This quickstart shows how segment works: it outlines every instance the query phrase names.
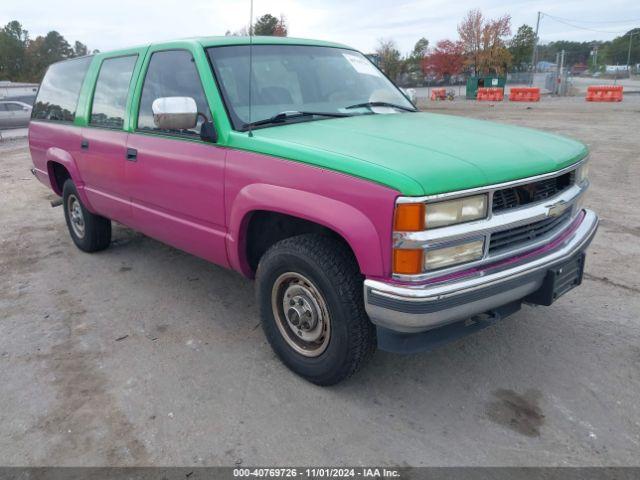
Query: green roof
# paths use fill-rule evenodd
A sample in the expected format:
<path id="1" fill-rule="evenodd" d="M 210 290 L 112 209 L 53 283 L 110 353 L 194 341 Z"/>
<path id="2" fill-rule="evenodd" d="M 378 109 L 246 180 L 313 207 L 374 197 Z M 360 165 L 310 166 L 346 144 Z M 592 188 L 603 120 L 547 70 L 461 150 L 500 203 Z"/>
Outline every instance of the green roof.
<path id="1" fill-rule="evenodd" d="M 252 36 L 252 43 L 258 45 L 270 44 L 283 45 L 301 45 L 318 46 L 353 49 L 353 48 L 339 43 L 317 40 L 287 37 L 269 36 Z M 210 37 L 203 37 L 193 39 L 205 47 L 233 45 L 248 45 L 250 42 L 250 36 L 214 36 Z"/>
<path id="2" fill-rule="evenodd" d="M 210 36 L 208 37 L 197 37 L 169 40 L 156 42 L 101 52 L 98 55 L 102 57 L 110 57 L 134 53 L 136 50 L 145 49 L 151 46 L 158 47 L 176 48 L 179 44 L 183 45 L 186 43 L 208 47 L 238 45 L 249 45 L 250 41 L 250 37 L 246 36 Z M 252 36 L 252 43 L 256 45 L 296 45 L 317 46 L 349 49 L 354 50 L 352 47 L 338 43 L 319 40 L 305 39 L 288 37 L 266 36 Z"/>

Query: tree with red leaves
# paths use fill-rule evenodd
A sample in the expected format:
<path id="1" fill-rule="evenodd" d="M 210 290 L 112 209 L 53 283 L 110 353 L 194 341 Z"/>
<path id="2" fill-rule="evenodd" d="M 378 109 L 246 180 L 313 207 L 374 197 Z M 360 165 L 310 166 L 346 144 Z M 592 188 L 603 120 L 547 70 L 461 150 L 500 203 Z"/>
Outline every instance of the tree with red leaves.
<path id="1" fill-rule="evenodd" d="M 447 78 L 462 73 L 465 61 L 464 50 L 464 46 L 460 41 L 442 40 L 437 43 L 432 53 L 425 58 L 423 62 L 423 73 L 433 75 L 439 78 Z"/>

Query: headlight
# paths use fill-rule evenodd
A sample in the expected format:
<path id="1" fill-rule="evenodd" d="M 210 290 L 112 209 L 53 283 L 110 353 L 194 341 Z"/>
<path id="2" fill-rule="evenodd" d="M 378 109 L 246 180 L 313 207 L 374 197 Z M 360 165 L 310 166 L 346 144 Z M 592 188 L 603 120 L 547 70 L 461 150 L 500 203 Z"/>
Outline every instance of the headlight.
<path id="1" fill-rule="evenodd" d="M 433 270 L 469 262 L 483 258 L 484 244 L 484 239 L 478 239 L 451 246 L 426 250 L 424 254 L 424 266 L 425 270 Z"/>
<path id="2" fill-rule="evenodd" d="M 575 183 L 578 185 L 582 184 L 587 178 L 588 180 L 589 166 L 589 162 L 587 161 L 576 170 L 576 178 Z"/>
<path id="3" fill-rule="evenodd" d="M 487 194 L 482 194 L 458 199 L 430 204 L 426 205 L 425 221 L 427 229 L 442 227 L 471 221 L 486 218 L 487 214 Z"/>

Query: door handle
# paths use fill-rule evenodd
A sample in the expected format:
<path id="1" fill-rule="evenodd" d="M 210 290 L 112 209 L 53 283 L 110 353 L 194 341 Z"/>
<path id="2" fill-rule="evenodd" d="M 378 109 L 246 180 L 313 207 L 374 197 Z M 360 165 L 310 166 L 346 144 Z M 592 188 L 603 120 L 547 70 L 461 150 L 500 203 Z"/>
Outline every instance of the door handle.
<path id="1" fill-rule="evenodd" d="M 137 150 L 132 148 L 127 148 L 126 153 L 126 159 L 130 161 L 137 161 Z"/>
<path id="2" fill-rule="evenodd" d="M 83 149 L 87 149 L 89 148 L 89 144 L 88 140 L 84 139 L 81 142 L 81 148 Z"/>

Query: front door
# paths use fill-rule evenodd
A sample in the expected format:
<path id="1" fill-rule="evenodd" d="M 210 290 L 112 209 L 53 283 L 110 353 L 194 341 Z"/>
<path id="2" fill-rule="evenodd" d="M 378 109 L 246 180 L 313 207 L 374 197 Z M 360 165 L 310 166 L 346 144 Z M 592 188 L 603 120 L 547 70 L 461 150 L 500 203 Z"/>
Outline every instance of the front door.
<path id="1" fill-rule="evenodd" d="M 134 228 L 154 238 L 221 265 L 228 265 L 225 246 L 224 209 L 223 198 L 225 149 L 200 141 L 200 128 L 205 118 L 211 121 L 211 113 L 193 57 L 188 50 L 155 51 L 149 58 L 143 82 L 135 132 L 130 134 L 127 141 L 127 159 L 125 169 L 131 202 Z M 159 129 L 154 122 L 152 108 L 153 100 L 164 97 L 190 97 L 194 99 L 201 114 L 197 126 L 191 130 L 173 131 Z"/>

